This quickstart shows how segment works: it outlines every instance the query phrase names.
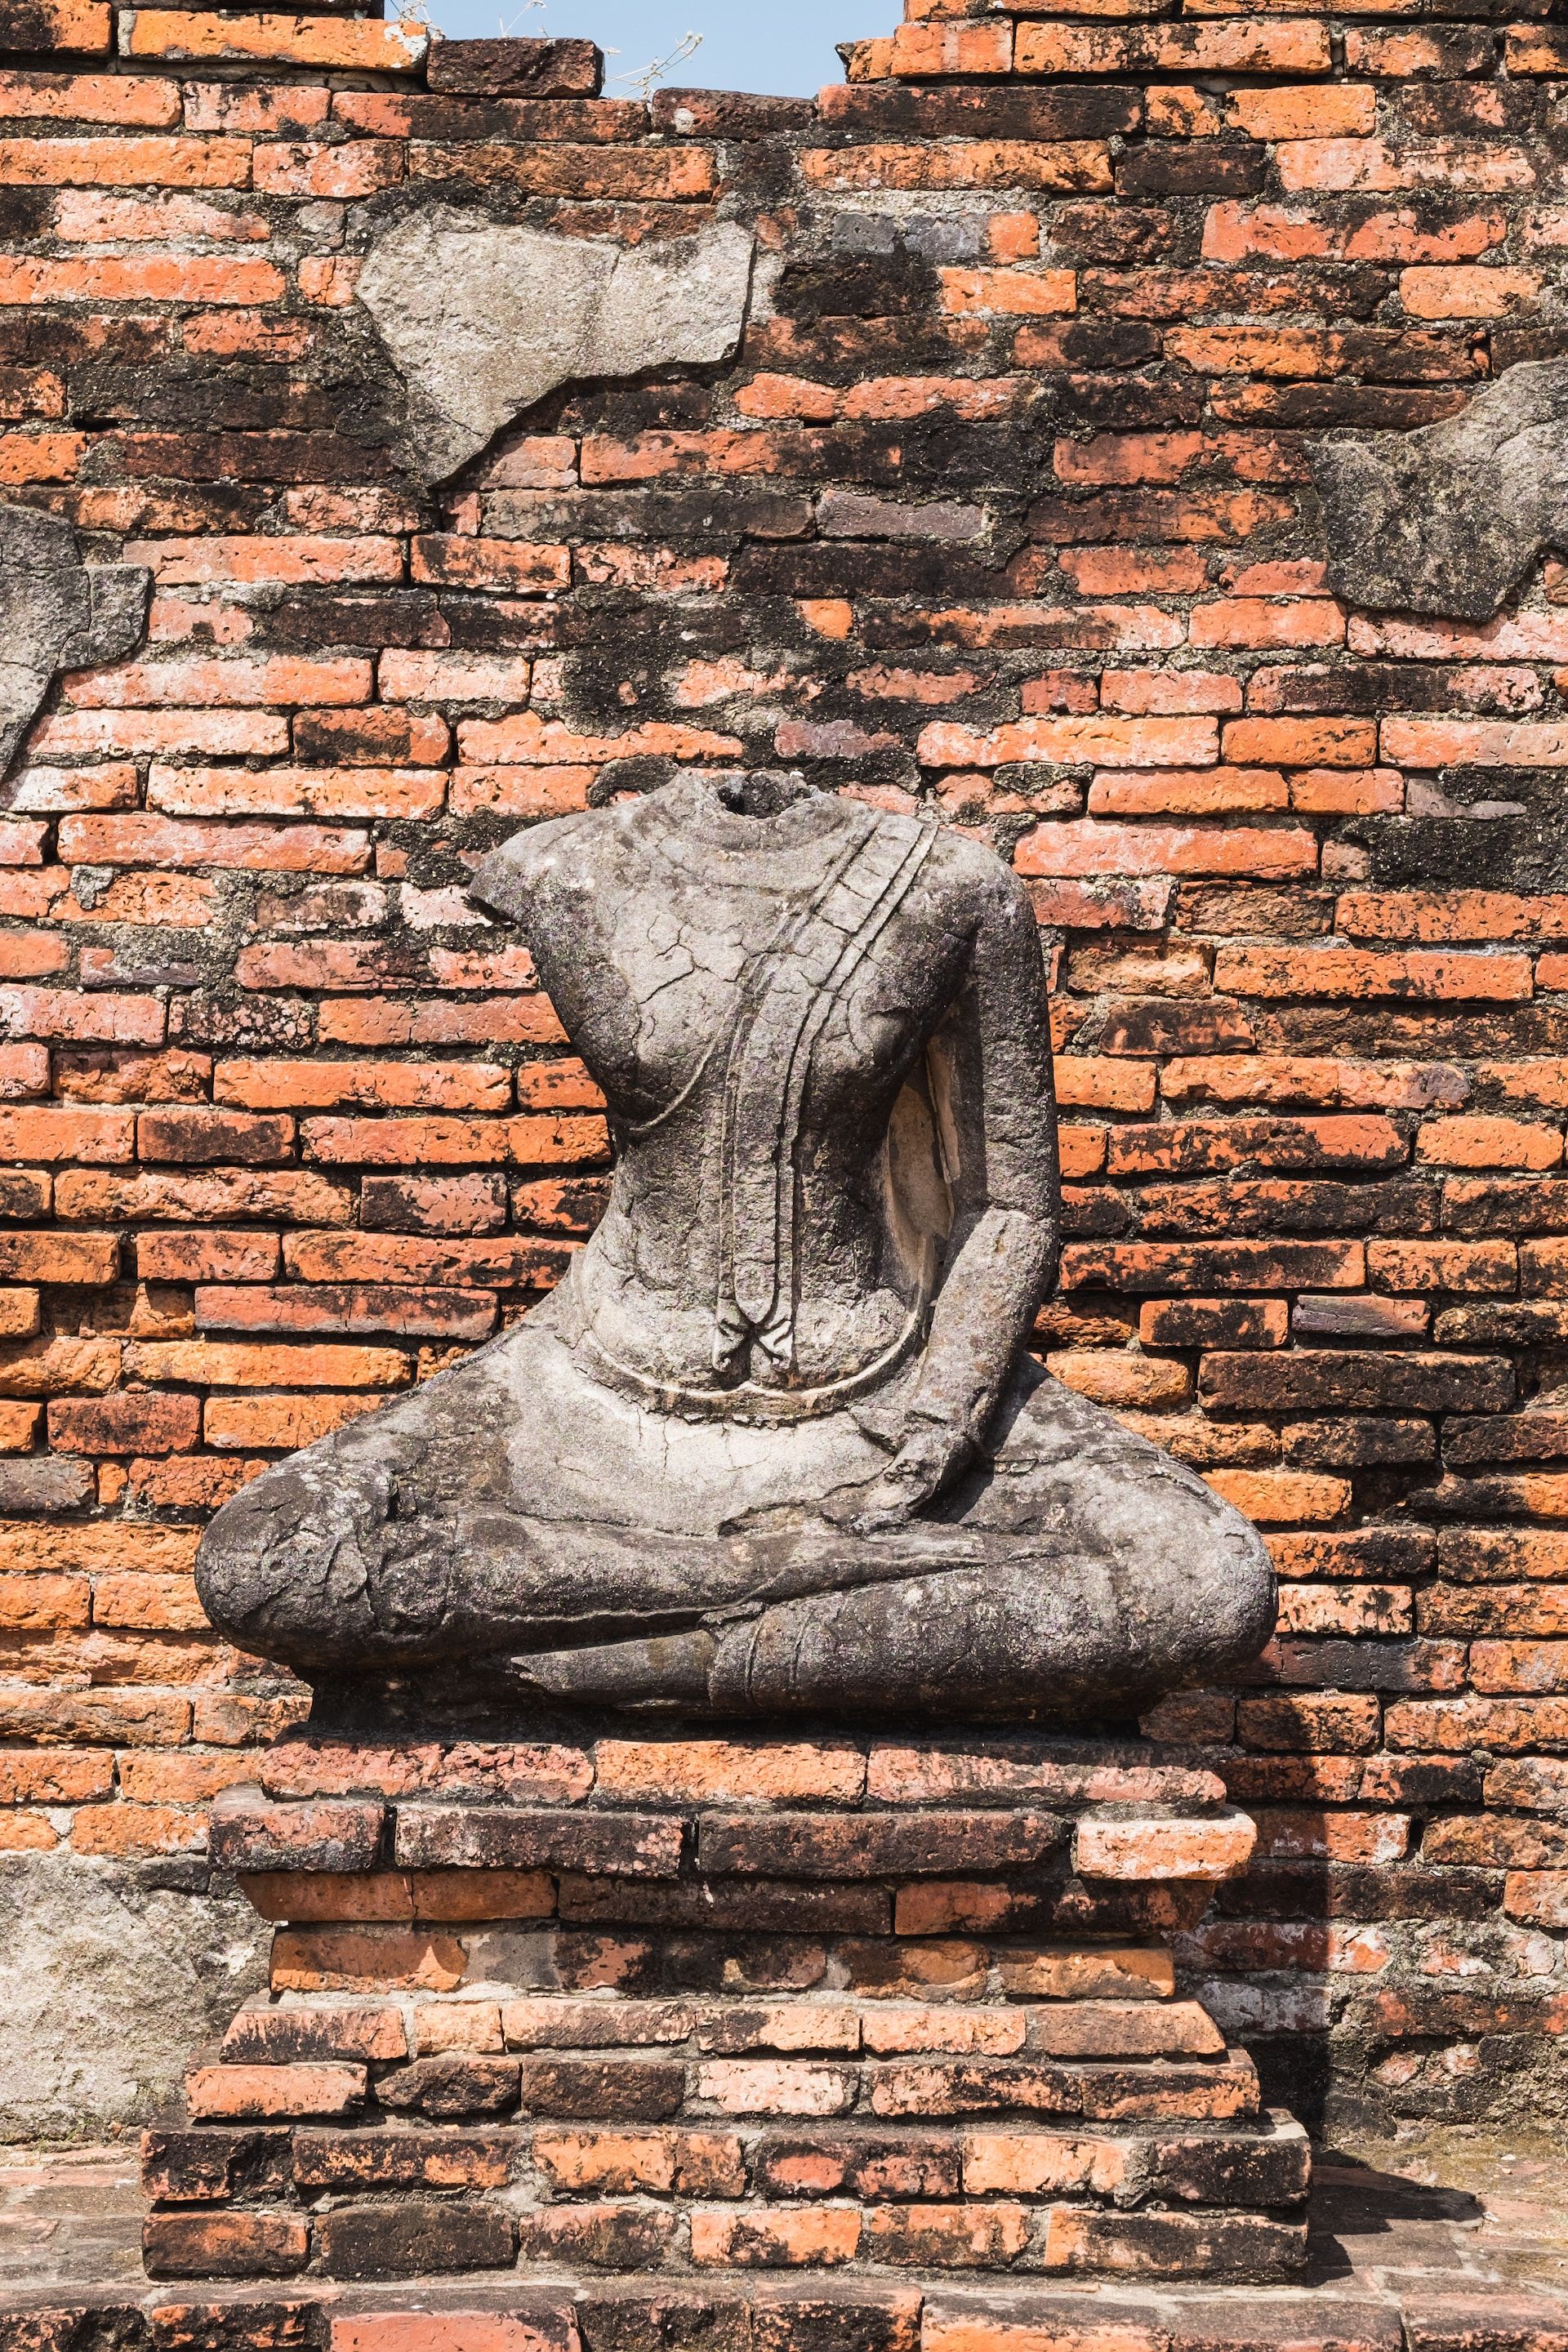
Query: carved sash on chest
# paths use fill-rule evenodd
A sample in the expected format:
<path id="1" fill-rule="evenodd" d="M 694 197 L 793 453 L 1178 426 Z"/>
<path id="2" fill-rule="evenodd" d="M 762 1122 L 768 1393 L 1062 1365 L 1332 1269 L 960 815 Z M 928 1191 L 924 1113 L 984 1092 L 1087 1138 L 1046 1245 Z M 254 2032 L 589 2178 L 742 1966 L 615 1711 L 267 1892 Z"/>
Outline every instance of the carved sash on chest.
<path id="1" fill-rule="evenodd" d="M 712 1102 L 719 1127 L 713 1201 L 703 1207 L 716 1221 L 720 1242 L 712 1358 L 715 1370 L 726 1370 L 752 1341 L 783 1373 L 794 1364 L 796 1178 L 803 1117 L 815 1046 L 845 992 L 917 878 L 937 837 L 933 826 L 857 809 L 853 829 L 823 876 L 785 912 L 769 941 L 747 960 L 701 1061 L 675 1098 L 654 1118 L 627 1131 L 630 1140 L 650 1134 L 700 1094 Z"/>

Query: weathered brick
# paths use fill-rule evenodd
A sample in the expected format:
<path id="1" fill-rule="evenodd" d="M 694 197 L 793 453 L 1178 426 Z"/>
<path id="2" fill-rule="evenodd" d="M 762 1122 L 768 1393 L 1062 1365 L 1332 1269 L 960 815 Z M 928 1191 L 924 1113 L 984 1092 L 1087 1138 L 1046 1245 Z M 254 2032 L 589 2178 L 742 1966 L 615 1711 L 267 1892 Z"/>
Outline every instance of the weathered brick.
<path id="1" fill-rule="evenodd" d="M 284 1806 L 267 1801 L 258 1789 L 241 1787 L 226 1790 L 213 1807 L 213 1857 L 232 1868 L 259 1872 L 283 1869 L 337 1872 L 368 1869 L 379 1855 L 387 1808 L 372 1801 L 321 1800 Z"/>
<path id="2" fill-rule="evenodd" d="M 365 2203 L 345 2205 L 321 2217 L 313 2227 L 315 2259 L 328 2276 L 345 2279 L 417 2278 L 423 2275 L 506 2269 L 514 2263 L 517 2248 L 516 2225 L 510 2214 L 493 2204 L 462 2204 L 435 2200 L 406 2199 L 383 2205 Z"/>
<path id="3" fill-rule="evenodd" d="M 860 2246 L 862 2223 L 859 2212 L 844 2207 L 803 2207 L 775 2211 L 697 2210 L 691 2215 L 691 2257 L 697 2267 L 833 2268 L 854 2258 Z"/>
<path id="4" fill-rule="evenodd" d="M 554 2055 L 511 2062 L 513 2073 L 520 2076 L 521 2109 L 525 2114 L 558 2118 L 647 2122 L 665 2121 L 679 2111 L 686 2095 L 686 2069 L 680 2063 L 639 2057 L 632 2059 Z"/>
<path id="5" fill-rule="evenodd" d="M 450 2051 L 420 2057 L 416 2063 L 386 2075 L 378 2082 L 376 2095 L 382 2105 L 395 2112 L 415 2112 L 437 2120 L 505 2114 L 516 2106 L 519 2095 L 519 2067 L 515 2061 L 462 2051 Z"/>
<path id="6" fill-rule="evenodd" d="M 627 1878 L 671 1879 L 679 1870 L 683 1841 L 681 1822 L 627 1813 L 616 1815 L 479 1808 L 430 1808 L 404 1804 L 397 1809 L 395 1838 L 395 1860 L 405 1867 L 552 1868 L 607 1874 Z"/>
<path id="7" fill-rule="evenodd" d="M 1024 1812 L 915 1814 L 899 1816 L 803 1814 L 741 1817 L 704 1815 L 699 1830 L 699 1869 L 710 1874 L 849 1880 L 889 1874 L 939 1874 L 956 1870 L 998 1871 L 1037 1864 L 1063 1841 L 1063 1824 L 1055 1815 Z"/>
<path id="8" fill-rule="evenodd" d="M 142 2255 L 150 2277 L 209 2280 L 290 2277 L 304 2270 L 310 2249 L 310 2233 L 305 2221 L 288 2215 L 235 2211 L 208 2213 L 153 2213 L 143 2225 Z"/>
<path id="9" fill-rule="evenodd" d="M 407 2055 L 407 2033 L 401 2012 L 390 2006 L 355 2008 L 337 2005 L 309 2009 L 244 2008 L 226 2030 L 223 2043 L 225 2066 L 263 2065 L 311 2065 L 328 2062 L 402 2059 Z"/>
<path id="10" fill-rule="evenodd" d="M 237 2118 L 343 2116 L 362 2107 L 366 2095 L 366 2074 L 363 2066 L 348 2064 L 225 2064 L 200 2069 L 187 2078 L 185 2088 L 191 2113 L 195 2118 Z"/>
<path id="11" fill-rule="evenodd" d="M 1206 1402 L 1247 1406 L 1254 1410 L 1311 1410 L 1328 1406 L 1416 1410 L 1501 1412 L 1511 1401 L 1513 1381 L 1510 1365 L 1497 1358 L 1357 1352 L 1314 1349 L 1266 1354 L 1215 1354 L 1205 1358 L 1200 1376 L 1200 1394 Z"/>
<path id="12" fill-rule="evenodd" d="M 510 2179 L 517 2148 L 516 2135 L 505 2130 L 421 2132 L 390 2129 L 359 2132 L 339 2128 L 319 2132 L 299 2127 L 291 2134 L 294 2179 L 300 2189 L 337 2190 L 423 2189 L 476 2190 L 505 2189 Z"/>
<path id="13" fill-rule="evenodd" d="M 1085 1877 L 1136 1881 L 1178 1879 L 1219 1880 L 1237 1874 L 1250 1860 L 1255 1842 L 1252 1823 L 1244 1813 L 1226 1812 L 1205 1818 L 1165 1817 L 1130 1807 L 1104 1807 L 1084 1813 L 1076 1825 L 1073 1840 L 1073 1866 Z"/>
<path id="14" fill-rule="evenodd" d="M 598 1741 L 595 1752 L 597 1788 L 608 1800 L 658 1800 L 664 1802 L 731 1803 L 852 1800 L 860 1796 L 866 1782 L 866 1762 L 859 1749 L 839 1739 L 819 1743 L 709 1740 L 636 1741 L 611 1738 Z"/>
<path id="15" fill-rule="evenodd" d="M 1216 2277 L 1279 2274 L 1295 2269 L 1304 2257 L 1306 2225 L 1258 2215 L 1231 2215 L 1208 2222 L 1195 2216 L 1171 2214 L 1114 2215 L 1079 2211 L 1064 2207 L 1052 2211 L 1042 2257 L 1044 2267 L 1071 2271 Z"/>
<path id="16" fill-rule="evenodd" d="M 282 64 L 396 72 L 408 70 L 421 60 L 428 45 L 425 32 L 331 17 L 301 18 L 259 14 L 235 23 L 227 16 L 140 7 L 130 14 L 123 53 L 142 58 L 273 60 Z"/>

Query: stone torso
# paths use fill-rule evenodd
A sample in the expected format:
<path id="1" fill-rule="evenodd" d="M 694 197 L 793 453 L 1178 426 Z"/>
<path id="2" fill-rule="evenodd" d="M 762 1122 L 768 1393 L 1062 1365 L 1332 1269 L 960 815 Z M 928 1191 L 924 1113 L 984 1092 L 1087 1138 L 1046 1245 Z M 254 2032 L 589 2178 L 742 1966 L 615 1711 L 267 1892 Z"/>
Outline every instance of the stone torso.
<path id="1" fill-rule="evenodd" d="M 605 1376 L 665 1397 L 677 1410 L 811 1411 L 887 1377 L 921 1340 L 946 1215 L 940 1078 L 931 1086 L 925 1049 L 962 987 L 973 911 L 965 920 L 964 845 L 921 824 L 817 794 L 762 818 L 730 812 L 695 778 L 635 805 L 539 827 L 508 853 L 507 887 L 562 1020 L 609 1102 L 618 1167 L 609 1211 L 559 1305 L 563 1328 Z"/>

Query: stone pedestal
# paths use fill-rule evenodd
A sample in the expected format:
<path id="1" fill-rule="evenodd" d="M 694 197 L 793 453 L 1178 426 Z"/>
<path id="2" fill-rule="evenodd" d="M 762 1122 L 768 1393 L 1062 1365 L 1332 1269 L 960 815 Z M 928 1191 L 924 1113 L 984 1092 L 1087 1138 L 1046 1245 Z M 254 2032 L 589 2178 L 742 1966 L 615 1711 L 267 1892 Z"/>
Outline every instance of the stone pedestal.
<path id="1" fill-rule="evenodd" d="M 655 2273 L 694 2285 L 757 2273 L 1006 2277 L 1282 2278 L 1303 2260 L 1309 2148 L 1290 2117 L 1261 2110 L 1254 2066 L 1175 1986 L 1167 1936 L 1203 1916 L 1214 1883 L 1246 1868 L 1254 1832 L 1213 1777 L 1137 1748 L 1055 1741 L 637 1738 L 579 1746 L 438 1742 L 379 1748 L 299 1736 L 270 1751 L 260 1784 L 219 1801 L 212 1843 L 275 1929 L 270 1996 L 247 2005 L 187 2079 L 188 2116 L 146 2135 L 147 2269 L 160 2278 L 378 2280 L 472 2274 Z"/>

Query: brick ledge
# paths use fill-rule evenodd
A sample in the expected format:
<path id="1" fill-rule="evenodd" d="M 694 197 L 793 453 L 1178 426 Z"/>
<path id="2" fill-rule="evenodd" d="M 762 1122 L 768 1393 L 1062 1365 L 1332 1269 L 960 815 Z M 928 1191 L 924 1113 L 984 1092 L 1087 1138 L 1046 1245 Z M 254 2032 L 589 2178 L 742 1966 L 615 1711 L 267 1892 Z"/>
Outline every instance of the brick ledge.
<path id="1" fill-rule="evenodd" d="M 1362 2280 L 1276 2288 L 1107 2288 L 1065 2292 L 1033 2286 L 969 2290 L 916 2277 L 893 2284 L 759 2282 L 739 2291 L 689 2279 L 635 2289 L 562 2273 L 498 2283 L 493 2274 L 369 2287 L 313 2284 L 285 2292 L 251 2285 L 205 2287 L 199 2294 L 119 2286 L 0 2295 L 0 2352 L 277 2352 L 319 2347 L 338 2352 L 647 2352 L 698 2341 L 716 2352 L 1568 2352 L 1568 2295 L 1479 2285 L 1466 2294 L 1369 2292 Z"/>

